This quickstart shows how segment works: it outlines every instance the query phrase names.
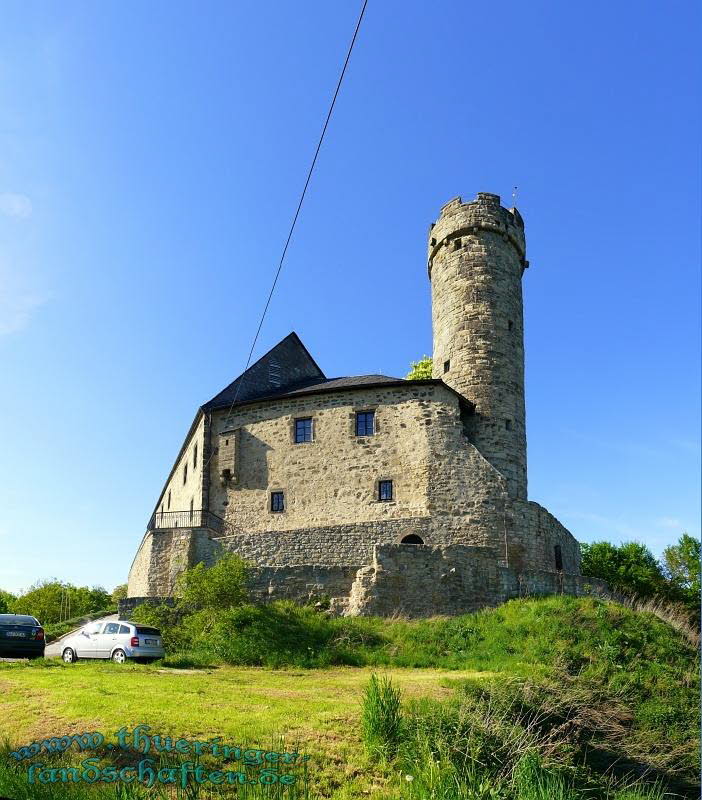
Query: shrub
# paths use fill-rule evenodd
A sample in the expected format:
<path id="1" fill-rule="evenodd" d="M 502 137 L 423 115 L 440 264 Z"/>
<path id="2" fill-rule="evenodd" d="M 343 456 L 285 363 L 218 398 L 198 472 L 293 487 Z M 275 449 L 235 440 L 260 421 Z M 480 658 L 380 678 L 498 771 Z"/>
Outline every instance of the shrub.
<path id="1" fill-rule="evenodd" d="M 196 609 L 228 609 L 242 604 L 247 599 L 247 564 L 236 554 L 226 554 L 210 568 L 201 563 L 185 571 L 178 577 L 177 592 L 182 606 L 190 606 Z"/>
<path id="2" fill-rule="evenodd" d="M 411 366 L 410 372 L 406 375 L 406 379 L 411 380 L 431 379 L 432 375 L 433 361 L 431 357 L 425 355 L 419 360 L 415 362 L 411 362 L 410 368 Z"/>

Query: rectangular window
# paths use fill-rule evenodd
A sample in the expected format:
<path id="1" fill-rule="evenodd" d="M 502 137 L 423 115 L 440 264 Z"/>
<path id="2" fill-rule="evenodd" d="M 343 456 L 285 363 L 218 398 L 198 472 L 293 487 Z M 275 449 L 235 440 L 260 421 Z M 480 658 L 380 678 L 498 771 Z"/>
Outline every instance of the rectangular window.
<path id="1" fill-rule="evenodd" d="M 312 436 L 313 432 L 312 423 L 312 418 L 295 419 L 295 443 L 311 442 L 313 440 Z"/>
<path id="2" fill-rule="evenodd" d="M 284 492 L 281 491 L 271 492 L 271 512 L 283 512 L 285 509 L 284 496 Z"/>
<path id="3" fill-rule="evenodd" d="M 185 463 L 183 471 L 183 483 L 184 485 L 187 481 L 188 469 L 188 465 L 189 464 Z"/>
<path id="4" fill-rule="evenodd" d="M 380 480 L 379 483 L 379 501 L 389 501 L 393 500 L 393 480 Z"/>
<path id="5" fill-rule="evenodd" d="M 450 368 L 450 360 L 446 360 L 444 363 L 443 368 L 444 373 L 445 373 L 449 372 Z"/>
<path id="6" fill-rule="evenodd" d="M 198 445 L 196 442 L 194 446 L 193 457 L 193 469 L 197 469 L 198 451 Z"/>
<path id="7" fill-rule="evenodd" d="M 371 411 L 365 412 L 356 412 L 356 424 L 355 428 L 356 432 L 356 436 L 370 436 L 375 434 L 375 425 L 374 421 L 375 417 L 375 412 Z"/>

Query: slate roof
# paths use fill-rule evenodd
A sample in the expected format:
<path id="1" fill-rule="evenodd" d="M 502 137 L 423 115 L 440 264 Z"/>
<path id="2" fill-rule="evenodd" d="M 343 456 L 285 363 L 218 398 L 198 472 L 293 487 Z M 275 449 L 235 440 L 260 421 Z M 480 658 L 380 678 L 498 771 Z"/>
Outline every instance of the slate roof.
<path id="1" fill-rule="evenodd" d="M 204 411 L 248 402 L 256 398 L 277 394 L 294 387 L 327 379 L 295 332 L 292 332 L 282 340 L 213 398 L 202 406 Z"/>

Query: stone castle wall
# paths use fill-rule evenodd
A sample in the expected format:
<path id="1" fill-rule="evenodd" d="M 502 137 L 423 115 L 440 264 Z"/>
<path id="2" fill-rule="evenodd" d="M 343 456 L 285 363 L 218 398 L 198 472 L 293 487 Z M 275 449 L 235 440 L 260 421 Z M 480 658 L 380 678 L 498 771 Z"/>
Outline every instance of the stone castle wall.
<path id="1" fill-rule="evenodd" d="M 358 571 L 344 612 L 350 615 L 383 616 L 399 613 L 412 617 L 425 617 L 435 615 L 454 615 L 496 606 L 516 597 L 564 593 L 576 595 L 589 594 L 607 594 L 608 588 L 605 582 L 578 575 L 541 570 L 518 571 L 498 564 L 495 553 L 489 549 L 458 545 L 434 548 L 409 545 L 379 545 L 375 548 L 372 564 Z"/>
<path id="2" fill-rule="evenodd" d="M 219 543 L 211 538 L 212 533 L 206 529 L 196 528 L 179 528 L 175 529 L 148 531 L 144 537 L 130 569 L 128 581 L 128 597 L 171 596 L 175 589 L 178 575 L 185 569 L 200 563 L 211 566 L 219 559 L 224 550 Z"/>
<path id="3" fill-rule="evenodd" d="M 283 398 L 236 409 L 227 418 L 223 411 L 213 417 L 212 426 L 218 444 L 211 463 L 210 509 L 243 532 L 305 529 L 337 524 L 407 518 L 426 515 L 429 489 L 429 426 L 442 412 L 458 416 L 458 399 L 442 386 L 410 386 L 397 388 L 382 388 Z M 355 412 L 375 410 L 376 435 L 361 437 L 355 435 Z M 295 419 L 309 417 L 313 419 L 313 442 L 294 443 Z M 378 500 L 378 480 L 393 480 L 394 500 L 386 503 Z M 283 490 L 285 494 L 286 510 L 279 514 L 270 510 L 270 492 Z M 221 478 L 228 469 L 231 480 Z"/>
<path id="4" fill-rule="evenodd" d="M 305 603 L 328 600 L 333 613 L 351 616 L 389 616 L 397 613 L 411 617 L 461 614 L 499 605 L 513 598 L 554 594 L 611 596 L 606 582 L 570 573 L 536 569 L 517 570 L 500 563 L 496 552 L 489 548 L 466 545 L 429 546 L 398 544 L 374 545 L 369 565 L 321 565 L 253 566 L 249 574 L 249 591 L 252 600 L 263 603 L 284 599 Z M 131 611 L 138 603 L 161 598 L 171 599 L 172 572 L 164 570 L 159 585 L 150 587 L 158 590 L 131 596 L 120 607 L 121 611 Z M 200 555 L 211 564 L 221 551 L 204 543 L 205 537 L 197 535 Z M 162 537 L 161 545 L 166 544 L 166 537 Z"/>

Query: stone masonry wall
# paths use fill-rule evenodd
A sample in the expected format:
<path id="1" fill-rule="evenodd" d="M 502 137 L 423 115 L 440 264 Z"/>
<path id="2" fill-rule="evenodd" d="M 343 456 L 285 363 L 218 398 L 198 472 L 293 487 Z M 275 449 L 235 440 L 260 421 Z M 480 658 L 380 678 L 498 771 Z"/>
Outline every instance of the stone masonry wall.
<path id="1" fill-rule="evenodd" d="M 522 556 L 518 564 L 512 559 L 509 566 L 518 566 L 525 569 L 555 571 L 555 546 L 560 545 L 564 572 L 580 575 L 581 556 L 579 544 L 570 532 L 553 515 L 540 505 L 532 501 L 524 502 L 516 501 L 512 504 L 514 511 L 514 527 L 511 541 L 516 552 L 517 548 Z"/>
<path id="2" fill-rule="evenodd" d="M 372 558 L 373 548 L 377 542 L 388 543 L 399 542 L 403 537 L 412 534 L 418 535 L 425 541 L 433 541 L 430 517 L 401 520 L 394 520 L 312 528 L 304 530 L 272 531 L 233 535 L 215 539 L 226 551 L 235 553 L 254 564 L 276 567 L 311 565 L 336 566 L 369 564 Z"/>
<path id="3" fill-rule="evenodd" d="M 221 546 L 210 538 L 210 532 L 204 529 L 178 528 L 174 529 L 150 531 L 146 534 L 130 570 L 128 581 L 128 597 L 137 596 L 169 596 L 173 594 L 178 576 L 183 570 L 201 562 L 209 566 L 213 565 L 223 552 Z"/>
<path id="4" fill-rule="evenodd" d="M 574 594 L 609 594 L 605 582 L 571 573 L 537 569 L 506 568 L 493 548 L 458 544 L 429 545 L 374 544 L 367 564 L 349 564 L 340 559 L 338 564 L 255 565 L 251 568 L 249 588 L 253 600 L 261 603 L 284 598 L 304 603 L 328 597 L 336 614 L 386 616 L 399 613 L 415 617 L 458 614 L 498 605 L 514 597 L 558 593 Z M 200 561 L 212 566 L 225 550 L 204 531 L 182 529 L 176 532 L 157 531 L 148 535 L 142 555 L 151 554 L 151 576 L 147 585 L 141 578 L 143 571 L 140 567 L 130 575 L 129 598 L 171 597 L 185 559 L 191 565 Z M 426 520 L 415 520 L 414 530 L 426 534 Z M 233 550 L 245 556 L 247 547 L 239 542 Z"/>
<path id="5" fill-rule="evenodd" d="M 522 274 L 526 264 L 523 222 L 518 213 L 501 207 L 499 196 L 481 192 L 474 202 L 464 203 L 458 197 L 443 207 L 439 219 L 429 232 L 429 272 L 432 288 L 433 348 L 433 374 L 475 403 L 477 413 L 473 421 L 473 441 L 486 459 L 506 477 L 511 496 L 521 499 L 527 498 L 526 432 L 525 421 Z"/>
<path id="6" fill-rule="evenodd" d="M 298 602 L 313 602 L 326 598 L 333 601 L 335 608 L 342 609 L 346 607 L 353 583 L 360 566 L 334 566 L 304 565 L 287 567 L 260 567 L 251 571 L 249 588 L 253 598 L 260 602 L 268 602 L 272 600 L 289 599 Z"/>
<path id="7" fill-rule="evenodd" d="M 141 542 L 137 552 L 130 568 L 128 579 L 128 596 L 140 597 L 149 595 L 151 586 L 153 582 L 151 575 L 152 566 L 151 553 L 153 538 L 152 534 L 146 533 Z"/>
<path id="8" fill-rule="evenodd" d="M 412 617 L 425 617 L 439 614 L 454 615 L 498 605 L 512 598 L 533 595 L 564 593 L 576 595 L 591 594 L 607 594 L 608 588 L 605 582 L 577 575 L 539 570 L 518 571 L 497 564 L 494 551 L 489 549 L 459 545 L 444 547 L 430 547 L 414 545 L 380 545 L 375 548 L 372 564 L 358 571 L 345 612 L 349 615 L 386 616 L 399 612 Z"/>
<path id="9" fill-rule="evenodd" d="M 206 418 L 202 416 L 190 438 L 186 443 L 176 463 L 172 474 L 164 487 L 157 509 L 159 512 L 178 511 L 200 510 L 205 507 L 203 500 L 203 469 L 206 445 L 205 435 L 206 431 Z"/>
<path id="10" fill-rule="evenodd" d="M 458 397 L 441 386 L 409 386 L 396 388 L 364 390 L 273 401 L 237 411 L 230 433 L 221 432 L 222 420 L 214 418 L 212 428 L 221 444 L 213 458 L 210 494 L 215 512 L 225 517 L 235 535 L 226 539 L 228 549 L 240 548 L 243 555 L 260 564 L 369 564 L 372 544 L 399 541 L 403 525 L 413 532 L 408 520 L 424 519 L 422 537 L 428 543 L 460 543 L 495 547 L 504 556 L 515 523 L 505 478 L 485 459 L 467 437 Z M 356 410 L 372 409 L 376 412 L 377 432 L 371 437 L 356 437 L 353 428 Z M 294 444 L 294 419 L 307 416 L 313 418 L 314 442 Z M 379 502 L 376 483 L 383 478 L 393 480 L 394 501 Z M 270 491 L 285 491 L 286 512 L 270 512 Z M 226 468 L 237 479 L 223 482 L 218 478 Z"/>
<path id="11" fill-rule="evenodd" d="M 214 455 L 211 467 L 210 509 L 242 532 L 307 529 L 325 526 L 427 516 L 430 506 L 441 505 L 429 495 L 436 492 L 435 454 L 438 450 L 433 430 L 451 424 L 458 435 L 462 429 L 458 398 L 442 386 L 413 386 L 410 381 L 406 386 L 312 395 L 276 400 L 235 410 L 229 419 L 229 432 L 239 431 L 236 440 L 223 434 L 224 414 L 213 417 L 212 433 L 222 445 Z M 354 428 L 356 411 L 375 410 L 376 434 L 357 438 Z M 298 444 L 294 443 L 294 419 L 306 417 L 313 417 L 314 441 Z M 282 513 L 270 512 L 270 492 L 284 490 L 287 509 Z M 389 502 L 378 501 L 378 480 L 393 480 L 394 499 Z M 465 450 L 467 440 L 456 435 L 450 445 Z M 470 480 L 470 474 L 443 475 L 443 479 Z M 224 481 L 221 474 L 227 469 L 236 476 L 236 481 Z"/>

